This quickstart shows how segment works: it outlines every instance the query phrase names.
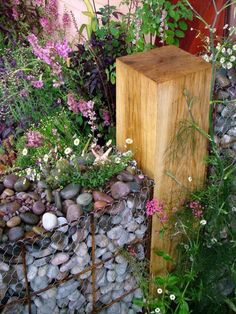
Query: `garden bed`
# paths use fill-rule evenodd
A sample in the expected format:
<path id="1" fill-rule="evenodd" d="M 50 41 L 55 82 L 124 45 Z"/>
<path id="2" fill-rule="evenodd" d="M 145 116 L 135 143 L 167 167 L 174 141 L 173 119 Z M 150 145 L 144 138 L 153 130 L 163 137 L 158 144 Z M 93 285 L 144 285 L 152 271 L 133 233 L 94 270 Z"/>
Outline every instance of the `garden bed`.
<path id="1" fill-rule="evenodd" d="M 0 207 L 1 219 L 1 257 L 0 270 L 2 282 L 1 287 L 1 305 L 2 313 L 28 313 L 30 308 L 32 313 L 117 313 L 137 313 L 141 309 L 132 304 L 132 298 L 142 297 L 142 293 L 138 286 L 138 279 L 134 277 L 132 261 L 137 261 L 137 265 L 144 262 L 147 251 L 148 222 L 145 210 L 146 201 L 150 196 L 153 183 L 136 169 L 134 173 L 124 171 L 112 178 L 103 191 L 87 189 L 75 184 L 70 184 L 63 189 L 51 191 L 43 181 L 33 182 L 25 178 L 20 178 L 13 174 L 6 176 L 1 184 L 1 203 Z"/>

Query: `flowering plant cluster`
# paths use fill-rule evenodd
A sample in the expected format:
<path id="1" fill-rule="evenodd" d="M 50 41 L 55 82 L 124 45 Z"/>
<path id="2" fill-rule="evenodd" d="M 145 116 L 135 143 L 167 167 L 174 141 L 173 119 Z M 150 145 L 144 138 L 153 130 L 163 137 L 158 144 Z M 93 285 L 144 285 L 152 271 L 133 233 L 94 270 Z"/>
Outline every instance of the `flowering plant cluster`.
<path id="1" fill-rule="evenodd" d="M 236 66 L 236 43 L 230 42 L 229 43 L 223 44 L 218 43 L 216 47 L 216 52 L 217 50 L 216 56 L 217 54 L 217 60 L 216 60 L 219 65 L 220 66 L 228 70 Z"/>

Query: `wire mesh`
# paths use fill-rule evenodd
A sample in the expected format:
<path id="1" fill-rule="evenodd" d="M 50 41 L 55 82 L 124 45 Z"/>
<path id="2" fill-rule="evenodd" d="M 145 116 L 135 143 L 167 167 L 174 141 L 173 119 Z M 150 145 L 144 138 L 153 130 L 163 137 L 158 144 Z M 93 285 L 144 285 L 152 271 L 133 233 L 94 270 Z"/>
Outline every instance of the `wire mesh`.
<path id="1" fill-rule="evenodd" d="M 138 313 L 141 309 L 132 304 L 133 297 L 141 293 L 131 267 L 124 255 L 124 251 L 134 256 L 139 260 L 144 260 L 147 255 L 148 244 L 146 240 L 148 228 L 148 222 L 145 211 L 145 203 L 152 193 L 153 181 L 145 177 L 136 192 L 131 192 L 127 197 L 120 199 L 112 204 L 101 209 L 86 213 L 77 220 L 62 224 L 50 232 L 43 229 L 40 221 L 36 226 L 29 228 L 23 239 L 13 242 L 6 241 L 0 244 L 0 295 L 1 299 L 0 308 L 1 313 L 35 313 L 39 314 L 60 313 Z M 104 191 L 109 195 L 109 187 Z M 55 210 L 52 204 L 50 209 Z"/>

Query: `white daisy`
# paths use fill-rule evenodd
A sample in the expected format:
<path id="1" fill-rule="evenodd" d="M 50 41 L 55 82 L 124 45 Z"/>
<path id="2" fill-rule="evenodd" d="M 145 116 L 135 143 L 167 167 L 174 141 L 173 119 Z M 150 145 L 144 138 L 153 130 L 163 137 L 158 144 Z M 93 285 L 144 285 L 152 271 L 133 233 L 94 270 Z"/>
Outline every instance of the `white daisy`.
<path id="1" fill-rule="evenodd" d="M 24 148 L 22 151 L 22 155 L 25 156 L 29 153 L 28 152 L 27 148 Z"/>
<path id="2" fill-rule="evenodd" d="M 220 57 L 220 62 L 221 64 L 225 63 L 225 58 L 223 56 L 221 59 Z"/>
<path id="3" fill-rule="evenodd" d="M 175 300 L 175 298 L 176 298 L 174 294 L 171 294 L 170 296 L 170 300 Z"/>
<path id="4" fill-rule="evenodd" d="M 79 138 L 76 138 L 74 141 L 74 145 L 77 146 L 81 143 L 80 142 Z"/>
<path id="5" fill-rule="evenodd" d="M 158 294 L 162 294 L 163 290 L 160 288 L 158 288 L 157 291 Z"/>
<path id="6" fill-rule="evenodd" d="M 235 56 L 231 56 L 230 58 L 230 62 L 234 62 L 236 59 L 236 57 Z"/>
<path id="7" fill-rule="evenodd" d="M 234 65 L 230 62 L 226 62 L 228 63 L 226 65 L 227 69 L 231 69 L 233 66 Z"/>
<path id="8" fill-rule="evenodd" d="M 207 221 L 203 219 L 203 220 L 200 221 L 200 224 L 204 226 L 205 225 L 207 224 Z"/>
<path id="9" fill-rule="evenodd" d="M 68 155 L 72 152 L 72 149 L 68 147 L 67 147 L 64 152 L 67 156 Z"/>
<path id="10" fill-rule="evenodd" d="M 232 51 L 233 52 L 231 48 L 228 48 L 227 51 L 228 55 L 232 55 Z"/>
<path id="11" fill-rule="evenodd" d="M 160 313 L 160 308 L 156 308 L 155 311 L 155 313 Z"/>

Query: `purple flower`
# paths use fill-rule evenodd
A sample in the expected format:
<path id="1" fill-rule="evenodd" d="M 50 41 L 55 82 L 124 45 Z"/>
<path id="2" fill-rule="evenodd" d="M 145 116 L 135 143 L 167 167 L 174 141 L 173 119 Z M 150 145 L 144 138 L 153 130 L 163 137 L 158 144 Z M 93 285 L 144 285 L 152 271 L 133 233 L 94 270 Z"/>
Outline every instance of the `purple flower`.
<path id="1" fill-rule="evenodd" d="M 29 95 L 27 90 L 23 89 L 20 91 L 20 96 L 23 98 L 29 97 L 27 96 Z"/>
<path id="2" fill-rule="evenodd" d="M 78 103 L 74 97 L 74 95 L 72 94 L 68 94 L 67 99 L 67 104 L 70 110 L 75 113 L 79 113 L 79 108 Z"/>
<path id="3" fill-rule="evenodd" d="M 42 6 L 44 4 L 44 0 L 34 0 L 34 5 L 37 6 Z"/>
<path id="4" fill-rule="evenodd" d="M 71 21 L 70 15 L 66 12 L 65 11 L 62 17 L 62 21 L 64 29 L 65 28 L 70 27 Z"/>
<path id="5" fill-rule="evenodd" d="M 38 81 L 33 81 L 31 82 L 32 86 L 39 89 L 43 87 L 44 85 L 43 81 L 41 80 L 36 80 Z"/>
<path id="6" fill-rule="evenodd" d="M 43 138 L 42 134 L 36 131 L 30 131 L 26 134 L 27 138 L 27 146 L 30 147 L 38 147 L 42 145 L 43 143 Z"/>
<path id="7" fill-rule="evenodd" d="M 104 111 L 103 114 L 104 125 L 107 126 L 111 125 L 110 124 L 110 115 L 108 111 Z"/>
<path id="8" fill-rule="evenodd" d="M 55 44 L 55 48 L 59 56 L 61 56 L 61 57 L 66 59 L 68 56 L 69 52 L 71 52 L 71 48 L 69 46 L 67 41 L 65 39 L 64 42 L 58 43 Z"/>
<path id="9" fill-rule="evenodd" d="M 80 100 L 78 106 L 79 104 L 79 110 L 82 114 L 84 117 L 88 118 L 89 116 L 91 111 L 93 110 L 94 102 L 90 101 L 87 102 L 83 100 Z"/>
<path id="10" fill-rule="evenodd" d="M 18 20 L 19 18 L 19 14 L 16 7 L 14 6 L 12 9 L 12 15 L 14 19 L 14 20 Z"/>

